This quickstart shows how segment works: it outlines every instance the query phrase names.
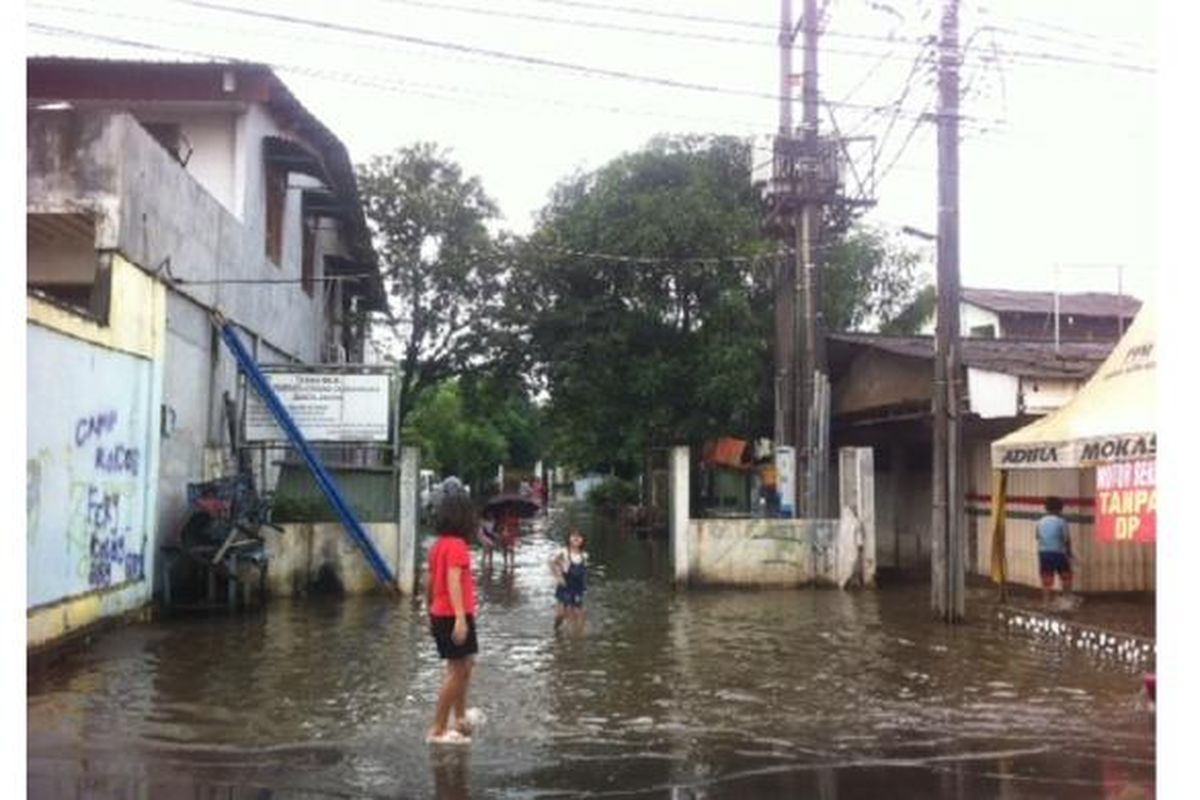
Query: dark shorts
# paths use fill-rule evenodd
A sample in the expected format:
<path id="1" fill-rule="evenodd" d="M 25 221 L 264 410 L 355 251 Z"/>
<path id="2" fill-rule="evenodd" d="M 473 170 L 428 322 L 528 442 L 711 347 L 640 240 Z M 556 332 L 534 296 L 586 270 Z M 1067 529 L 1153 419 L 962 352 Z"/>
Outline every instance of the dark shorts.
<path id="1" fill-rule="evenodd" d="M 468 628 L 468 634 L 465 640 L 461 645 L 454 642 L 452 636 L 455 617 L 430 616 L 431 630 L 440 659 L 460 659 L 476 654 L 478 650 L 475 621 L 473 615 L 466 616 Z"/>
<path id="2" fill-rule="evenodd" d="M 556 590 L 555 595 L 558 603 L 568 607 L 582 607 L 583 603 L 583 590 L 575 590 L 568 586 L 559 586 Z"/>
<path id="3" fill-rule="evenodd" d="M 1047 578 L 1052 581 L 1055 574 L 1068 578 L 1072 575 L 1070 561 L 1065 553 L 1057 552 L 1047 552 L 1039 551 L 1038 555 L 1039 561 L 1039 570 L 1044 582 Z"/>

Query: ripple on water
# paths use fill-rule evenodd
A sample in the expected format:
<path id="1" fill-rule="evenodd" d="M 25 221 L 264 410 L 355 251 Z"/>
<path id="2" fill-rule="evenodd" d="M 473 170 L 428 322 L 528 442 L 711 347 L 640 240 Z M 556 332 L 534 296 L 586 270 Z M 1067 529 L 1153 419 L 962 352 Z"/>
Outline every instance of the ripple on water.
<path id="1" fill-rule="evenodd" d="M 1015 751 L 1068 737 L 1076 757 L 1014 762 L 1013 769 L 1035 777 L 1069 777 L 1071 768 L 1097 773 L 1107 753 L 1126 753 L 1135 778 L 1153 780 L 1154 733 L 1132 704 L 1134 677 L 1128 670 L 1101 666 L 1085 653 L 1048 643 L 1031 645 L 989 625 L 964 625 L 952 631 L 929 623 L 927 586 L 870 592 L 674 592 L 667 559 L 651 570 L 652 542 L 594 536 L 588 542 L 596 568 L 588 594 L 588 631 L 582 638 L 552 637 L 552 580 L 544 565 L 557 542 L 535 533 L 520 545 L 516 570 L 481 579 L 480 650 L 469 699 L 489 716 L 463 767 L 471 796 L 533 796 L 588 785 L 659 794 L 692 764 L 703 775 L 875 759 Z M 423 738 L 444 671 L 430 644 L 420 608 L 382 598 L 277 603 L 254 617 L 201 619 L 112 633 L 112 655 L 92 654 L 51 679 L 30 681 L 27 709 L 30 776 L 52 776 L 66 763 L 80 775 L 116 740 L 124 753 L 118 769 L 135 782 L 166 773 L 201 783 L 229 782 L 343 796 L 432 796 L 463 764 L 431 756 Z M 712 791 L 719 796 L 777 796 L 790 790 L 766 783 L 762 792 Z M 977 796 L 996 796 L 992 783 Z"/>

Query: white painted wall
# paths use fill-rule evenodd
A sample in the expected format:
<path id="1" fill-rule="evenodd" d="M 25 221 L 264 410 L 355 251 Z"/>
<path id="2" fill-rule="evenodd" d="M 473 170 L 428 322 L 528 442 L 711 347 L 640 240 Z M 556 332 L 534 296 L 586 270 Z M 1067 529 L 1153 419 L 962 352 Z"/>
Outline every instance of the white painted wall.
<path id="1" fill-rule="evenodd" d="M 1019 395 L 1021 380 L 1016 376 L 973 368 L 967 368 L 967 379 L 970 410 L 984 419 L 997 418 L 1009 418 L 1018 416 Z"/>
<path id="2" fill-rule="evenodd" d="M 994 326 L 996 338 L 1002 338 L 1004 333 L 1001 327 L 999 315 L 993 312 L 966 302 L 961 302 L 959 311 L 960 317 L 960 336 L 969 336 L 972 328 L 980 326 L 990 325 Z M 926 336 L 935 334 L 937 314 L 936 309 L 919 331 Z"/>
<path id="3" fill-rule="evenodd" d="M 178 124 L 193 149 L 185 168 L 226 210 L 235 213 L 235 167 L 234 160 L 236 111 L 165 111 L 154 109 L 145 109 L 136 111 L 136 116 L 141 122 Z"/>
<path id="4" fill-rule="evenodd" d="M 1071 400 L 1082 386 L 1082 381 L 1054 379 L 1022 378 L 1020 388 L 1025 414 L 1046 414 L 1059 408 Z"/>
<path id="5" fill-rule="evenodd" d="M 36 324 L 27 326 L 27 395 L 31 402 L 27 423 L 27 608 L 32 608 L 98 590 L 113 590 L 137 585 L 142 601 L 149 599 L 154 550 L 151 490 L 156 465 L 157 427 L 153 365 L 150 360 L 87 343 Z M 70 375 L 70 389 L 63 384 L 63 375 Z"/>

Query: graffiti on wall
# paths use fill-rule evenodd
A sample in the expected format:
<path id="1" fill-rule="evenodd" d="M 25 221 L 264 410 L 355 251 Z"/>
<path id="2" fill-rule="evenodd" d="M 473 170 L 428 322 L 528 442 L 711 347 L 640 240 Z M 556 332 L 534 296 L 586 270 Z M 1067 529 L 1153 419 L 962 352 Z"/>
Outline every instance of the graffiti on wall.
<path id="1" fill-rule="evenodd" d="M 144 451 L 150 439 L 149 362 L 138 357 L 94 347 L 33 326 L 29 327 L 29 400 L 28 439 L 27 486 L 28 606 L 40 605 L 91 591 L 111 589 L 147 579 L 148 529 L 145 512 L 149 482 Z M 89 387 L 86 392 L 63 392 L 62 374 L 72 374 L 74 385 Z"/>
<path id="2" fill-rule="evenodd" d="M 135 543 L 135 529 L 140 529 L 140 510 L 136 501 L 137 481 L 121 480 L 125 476 L 137 478 L 140 448 L 118 440 L 119 411 L 109 409 L 77 419 L 73 425 L 74 445 L 85 450 L 84 463 L 91 463 L 92 474 L 86 482 L 72 484 L 70 543 L 77 552 L 77 574 L 86 577 L 90 589 L 106 588 L 118 583 L 144 579 L 145 536 Z"/>

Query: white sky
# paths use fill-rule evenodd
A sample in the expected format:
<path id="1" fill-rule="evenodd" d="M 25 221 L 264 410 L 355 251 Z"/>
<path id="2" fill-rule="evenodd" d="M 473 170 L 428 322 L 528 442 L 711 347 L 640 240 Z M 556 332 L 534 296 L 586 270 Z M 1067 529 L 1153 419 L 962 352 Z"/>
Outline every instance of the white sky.
<path id="1" fill-rule="evenodd" d="M 593 168 L 663 132 L 755 133 L 766 148 L 778 123 L 778 53 L 775 42 L 780 0 L 583 0 L 609 10 L 588 9 L 570 0 L 366 0 L 338 3 L 219 0 L 222 4 L 610 70 L 727 88 L 734 92 L 702 92 L 521 64 L 421 45 L 226 13 L 175 1 L 114 0 L 101 6 L 79 0 L 35 0 L 26 4 L 26 22 L 272 64 L 296 95 L 346 142 L 356 162 L 423 138 L 443 144 L 500 204 L 509 229 L 526 233 L 553 184 L 576 168 Z M 962 282 L 969 286 L 1052 289 L 1057 264 L 1063 290 L 1116 290 L 1119 263 L 1125 290 L 1144 297 L 1151 293 L 1157 263 L 1155 74 L 1103 65 L 1070 64 L 1065 58 L 1155 67 L 1155 3 L 1108 0 L 972 0 L 963 3 L 962 39 L 973 38 L 962 83 L 969 85 L 961 160 Z M 840 129 L 876 135 L 884 143 L 877 168 L 899 159 L 877 188 L 879 204 L 867 219 L 936 230 L 935 131 L 923 122 L 902 151 L 916 114 L 932 108 L 936 90 L 928 68 L 918 75 L 887 137 L 890 113 L 870 114 L 862 108 L 896 102 L 920 48 L 912 40 L 937 33 L 937 0 L 889 0 L 904 19 L 881 10 L 879 0 L 829 0 L 820 66 L 821 93 L 834 107 Z M 29 54 L 187 59 L 192 57 L 31 31 L 26 35 Z M 619 12 L 617 6 L 742 21 L 738 26 Z M 998 64 L 983 64 L 994 43 L 1007 52 L 1050 54 L 1051 58 L 1002 55 Z M 563 25 L 501 16 L 506 13 L 559 18 Z M 674 36 L 603 28 L 623 26 L 674 32 Z M 986 120 L 1003 120 L 982 135 L 975 130 Z"/>

